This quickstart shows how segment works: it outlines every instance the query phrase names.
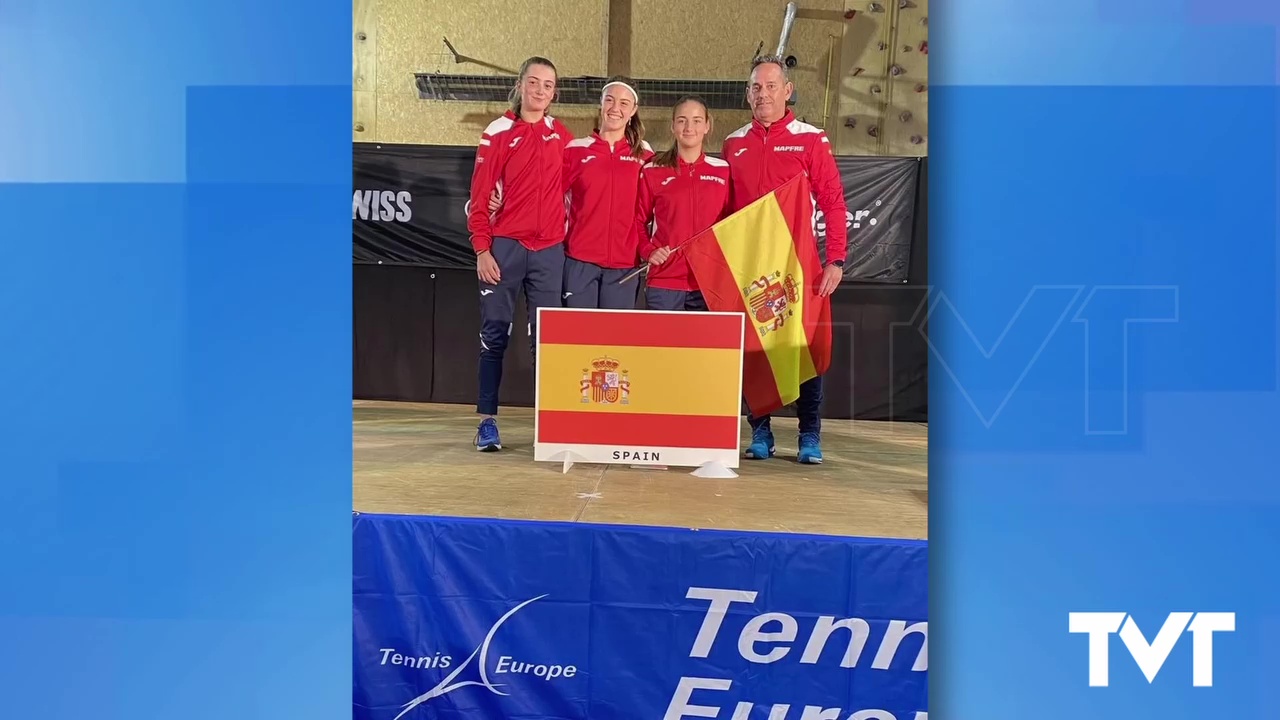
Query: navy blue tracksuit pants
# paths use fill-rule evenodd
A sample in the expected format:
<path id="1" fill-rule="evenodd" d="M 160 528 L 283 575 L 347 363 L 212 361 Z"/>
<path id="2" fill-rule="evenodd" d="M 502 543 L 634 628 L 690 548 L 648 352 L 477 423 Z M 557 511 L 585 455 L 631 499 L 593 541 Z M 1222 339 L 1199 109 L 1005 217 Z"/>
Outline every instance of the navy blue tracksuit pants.
<path id="1" fill-rule="evenodd" d="M 708 309 L 705 300 L 700 291 L 684 291 L 661 288 L 646 287 L 645 294 L 645 302 L 647 309 L 661 311 L 681 311 L 704 312 Z"/>
<path id="2" fill-rule="evenodd" d="M 512 238 L 496 237 L 490 250 L 500 270 L 500 282 L 494 286 L 478 279 L 481 305 L 478 414 L 495 415 L 498 410 L 498 398 L 503 368 L 503 361 L 511 333 L 517 294 L 524 290 L 529 322 L 530 351 L 536 364 L 537 311 L 538 307 L 559 307 L 565 262 L 563 243 L 533 252 Z"/>
<path id="3" fill-rule="evenodd" d="M 618 269 L 608 268 L 566 257 L 564 263 L 563 292 L 562 298 L 564 306 L 570 308 L 628 310 L 635 309 L 638 294 L 639 278 L 633 278 L 625 284 L 618 284 L 621 279 L 634 270 L 634 268 Z"/>

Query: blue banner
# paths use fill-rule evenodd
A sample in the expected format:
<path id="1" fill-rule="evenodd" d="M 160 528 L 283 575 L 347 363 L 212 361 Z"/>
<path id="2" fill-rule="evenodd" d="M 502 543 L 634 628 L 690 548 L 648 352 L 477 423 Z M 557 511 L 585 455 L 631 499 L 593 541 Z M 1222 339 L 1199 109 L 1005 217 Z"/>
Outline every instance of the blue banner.
<path id="1" fill-rule="evenodd" d="M 354 719 L 359 720 L 460 720 L 464 718 L 539 720 L 677 720 L 690 717 L 735 720 L 927 720 L 927 546 L 925 542 L 575 524 L 357 514 L 354 521 Z"/>

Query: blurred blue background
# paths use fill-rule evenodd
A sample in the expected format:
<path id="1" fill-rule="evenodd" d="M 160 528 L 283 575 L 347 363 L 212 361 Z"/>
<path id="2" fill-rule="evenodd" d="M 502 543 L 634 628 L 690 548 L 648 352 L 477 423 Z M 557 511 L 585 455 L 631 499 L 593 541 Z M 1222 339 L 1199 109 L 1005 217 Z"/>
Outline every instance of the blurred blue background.
<path id="1" fill-rule="evenodd" d="M 932 239 L 931 387 L 932 711 L 940 717 L 1022 718 L 1253 717 L 1275 713 L 1280 616 L 1273 549 L 1280 543 L 1280 491 L 1276 490 L 1277 338 L 1277 25 L 1280 13 L 1272 3 L 1008 3 L 973 0 L 934 8 L 932 70 Z M 1213 688 L 1191 687 L 1191 637 L 1183 635 L 1150 685 L 1117 637 L 1110 639 L 1111 686 L 1088 688 L 1088 638 L 1066 632 L 1071 611 L 1129 612 L 1152 641 L 1170 611 L 1235 611 L 1236 632 L 1215 635 Z"/>
<path id="2" fill-rule="evenodd" d="M 57 0 L 0 5 L 0 242 L 1 347 L 0 501 L 7 515 L 0 527 L 0 660 L 5 718 L 342 718 L 350 715 L 350 238 L 345 209 L 350 180 L 350 72 L 343 44 L 349 41 L 350 5 L 334 2 L 99 3 Z"/>

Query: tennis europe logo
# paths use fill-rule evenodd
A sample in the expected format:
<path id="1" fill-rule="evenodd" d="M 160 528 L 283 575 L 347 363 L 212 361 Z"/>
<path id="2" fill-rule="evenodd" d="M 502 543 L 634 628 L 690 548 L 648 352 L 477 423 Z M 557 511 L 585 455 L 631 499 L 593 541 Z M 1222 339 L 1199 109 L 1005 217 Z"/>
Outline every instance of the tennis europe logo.
<path id="1" fill-rule="evenodd" d="M 525 601 L 510 609 L 493 623 L 484 637 L 467 658 L 458 664 L 453 655 L 441 654 L 414 656 L 388 648 L 379 648 L 380 664 L 428 670 L 447 669 L 452 670 L 431 689 L 404 703 L 394 720 L 400 720 L 422 704 L 464 688 L 480 687 L 497 696 L 508 696 L 511 680 L 521 677 L 548 682 L 563 678 L 574 678 L 578 673 L 578 668 L 571 664 L 542 663 L 523 661 L 513 655 L 494 651 L 499 656 L 494 663 L 490 653 L 498 631 L 507 621 L 523 609 L 539 600 L 546 598 L 545 594 Z"/>

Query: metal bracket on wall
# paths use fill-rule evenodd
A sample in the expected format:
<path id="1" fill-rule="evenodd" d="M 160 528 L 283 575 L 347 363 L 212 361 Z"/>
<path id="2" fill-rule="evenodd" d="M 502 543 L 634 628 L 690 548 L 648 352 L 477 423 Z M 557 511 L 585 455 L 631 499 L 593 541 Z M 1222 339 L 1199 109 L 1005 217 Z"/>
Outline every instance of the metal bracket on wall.
<path id="1" fill-rule="evenodd" d="M 447 37 L 443 37 L 443 41 L 447 49 L 453 56 L 456 64 L 470 63 L 495 70 L 508 75 L 517 75 L 518 71 L 493 64 L 463 55 L 459 53 Z"/>
<path id="2" fill-rule="evenodd" d="M 654 107 L 671 107 L 680 96 L 690 94 L 700 95 L 712 109 L 749 110 L 745 97 L 745 80 L 651 79 L 635 79 L 633 84 L 640 96 L 640 105 Z M 474 75 L 431 73 L 415 73 L 415 79 L 420 99 L 453 102 L 486 102 L 505 103 L 511 90 L 517 82 L 517 75 Z M 586 76 L 560 79 L 555 102 L 564 105 L 597 105 L 607 78 Z"/>

